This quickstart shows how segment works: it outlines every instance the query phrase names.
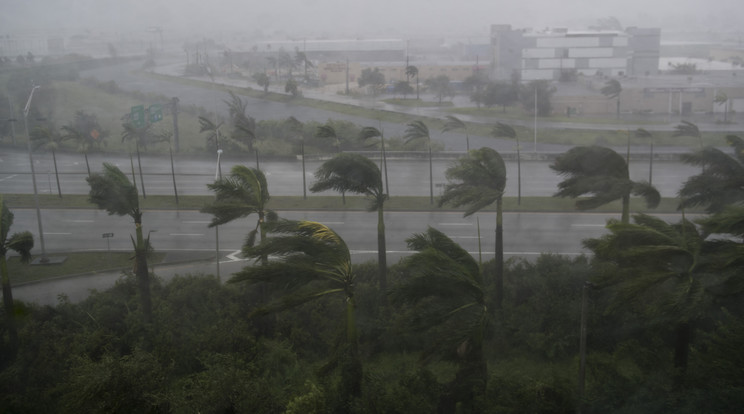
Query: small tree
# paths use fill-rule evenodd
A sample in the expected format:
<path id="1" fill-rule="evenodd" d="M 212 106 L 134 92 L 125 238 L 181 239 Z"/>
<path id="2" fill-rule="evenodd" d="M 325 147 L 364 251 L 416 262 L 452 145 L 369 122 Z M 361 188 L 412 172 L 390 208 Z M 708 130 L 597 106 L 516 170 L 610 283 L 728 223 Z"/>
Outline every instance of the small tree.
<path id="1" fill-rule="evenodd" d="M 614 79 L 608 80 L 603 88 L 600 89 L 601 93 L 609 99 L 616 99 L 616 116 L 619 117 L 620 113 L 620 95 L 622 91 L 622 86 L 618 80 Z"/>
<path id="2" fill-rule="evenodd" d="M 0 269 L 2 280 L 3 301 L 5 314 L 7 319 L 7 329 L 9 337 L 11 355 L 15 355 L 18 343 L 17 332 L 15 321 L 15 316 L 14 303 L 7 265 L 6 256 L 9 250 L 16 251 L 20 256 L 22 263 L 29 263 L 31 256 L 30 252 L 34 244 L 33 235 L 27 231 L 12 234 L 9 238 L 9 230 L 13 223 L 14 215 L 9 209 L 0 194 Z"/>
<path id="3" fill-rule="evenodd" d="M 362 71 L 361 75 L 358 80 L 359 87 L 367 87 L 372 90 L 373 94 L 377 94 L 380 89 L 385 85 L 385 79 L 384 75 L 380 72 L 378 68 L 371 69 L 367 68 Z"/>
<path id="4" fill-rule="evenodd" d="M 440 75 L 434 78 L 430 78 L 425 80 L 425 84 L 429 89 L 437 98 L 440 105 L 444 97 L 451 97 L 455 94 L 453 89 L 451 85 L 449 77 L 445 75 Z"/>
<path id="5" fill-rule="evenodd" d="M 263 88 L 265 94 L 269 93 L 268 92 L 268 89 L 270 85 L 270 78 L 266 73 L 262 72 L 253 75 L 253 78 L 257 84 L 259 86 Z"/>

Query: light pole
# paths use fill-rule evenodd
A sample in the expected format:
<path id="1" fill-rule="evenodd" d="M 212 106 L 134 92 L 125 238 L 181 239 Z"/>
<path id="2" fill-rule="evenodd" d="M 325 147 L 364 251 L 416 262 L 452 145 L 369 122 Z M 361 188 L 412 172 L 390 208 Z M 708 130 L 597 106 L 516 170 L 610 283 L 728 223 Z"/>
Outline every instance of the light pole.
<path id="1" fill-rule="evenodd" d="M 24 123 L 27 139 L 27 145 L 32 178 L 33 187 L 39 234 L 41 249 L 41 263 L 47 263 L 49 260 L 46 255 L 41 215 L 39 205 L 37 185 L 35 175 L 35 171 L 32 153 L 31 139 L 28 124 L 28 114 L 33 97 L 34 91 L 40 87 L 39 85 L 34 85 L 31 91 L 26 105 L 23 112 L 24 116 Z"/>
<path id="2" fill-rule="evenodd" d="M 220 271 L 219 234 L 219 225 L 215 225 L 216 249 L 216 266 L 217 278 L 219 282 L 221 279 L 220 275 Z M 217 153 L 217 167 L 215 176 L 215 180 L 222 180 L 221 164 L 220 162 L 222 151 L 219 147 L 219 132 L 218 130 L 217 145 L 218 148 Z"/>

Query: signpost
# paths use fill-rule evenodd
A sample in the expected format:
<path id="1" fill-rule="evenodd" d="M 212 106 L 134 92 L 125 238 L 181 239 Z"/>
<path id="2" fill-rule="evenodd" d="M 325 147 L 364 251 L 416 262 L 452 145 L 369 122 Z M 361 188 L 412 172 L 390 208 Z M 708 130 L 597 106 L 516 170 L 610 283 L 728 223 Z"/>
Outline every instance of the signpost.
<path id="1" fill-rule="evenodd" d="M 101 238 L 105 238 L 107 242 L 107 249 L 110 254 L 110 237 L 111 239 L 114 235 L 114 233 L 103 233 Z"/>

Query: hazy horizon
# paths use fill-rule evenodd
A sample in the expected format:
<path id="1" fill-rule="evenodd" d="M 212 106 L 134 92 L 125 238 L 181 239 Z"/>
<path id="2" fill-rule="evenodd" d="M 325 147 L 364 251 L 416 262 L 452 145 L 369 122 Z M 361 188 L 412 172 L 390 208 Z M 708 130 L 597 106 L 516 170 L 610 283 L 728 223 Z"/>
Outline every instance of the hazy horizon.
<path id="1" fill-rule="evenodd" d="M 164 33 L 203 35 L 222 32 L 239 32 L 265 38 L 378 37 L 487 36 L 491 24 L 509 24 L 517 28 L 566 27 L 580 29 L 596 24 L 600 18 L 616 17 L 623 26 L 658 27 L 674 31 L 741 31 L 740 17 L 744 11 L 744 3 L 740 0 L 657 0 L 652 2 L 641 0 L 628 0 L 616 3 L 620 7 L 603 4 L 590 0 L 565 0 L 557 7 L 544 0 L 523 0 L 516 4 L 479 0 L 460 2 L 447 2 L 440 0 L 403 2 L 387 0 L 352 2 L 337 0 L 278 0 L 257 5 L 234 0 L 216 0 L 209 2 L 186 0 L 175 2 L 171 0 L 136 0 L 127 2 L 108 0 L 39 0 L 24 2 L 0 0 L 0 35 L 4 36 L 18 32 L 91 31 L 127 33 L 142 32 L 153 26 L 161 27 Z"/>

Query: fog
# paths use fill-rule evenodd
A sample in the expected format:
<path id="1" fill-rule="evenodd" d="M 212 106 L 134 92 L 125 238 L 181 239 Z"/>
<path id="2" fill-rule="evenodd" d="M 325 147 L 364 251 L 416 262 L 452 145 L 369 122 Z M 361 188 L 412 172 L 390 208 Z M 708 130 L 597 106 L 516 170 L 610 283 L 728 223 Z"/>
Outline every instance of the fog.
<path id="1" fill-rule="evenodd" d="M 614 2 L 587 0 L 569 0 L 558 2 L 546 0 L 525 0 L 517 2 L 474 0 L 459 2 L 443 0 L 415 0 L 402 2 L 390 0 L 363 1 L 327 0 L 281 0 L 266 2 L 250 2 L 235 0 L 218 0 L 206 2 L 199 0 L 129 0 L 36 0 L 32 1 L 0 0 L 0 34 L 34 31 L 77 31 L 138 32 L 152 26 L 161 27 L 165 33 L 202 35 L 226 31 L 237 31 L 262 37 L 285 37 L 438 36 L 466 36 L 487 35 L 491 24 L 506 23 L 516 27 L 559 27 L 582 28 L 596 23 L 598 19 L 614 16 L 625 26 L 661 27 L 668 30 L 704 31 L 710 30 L 723 31 L 738 30 L 744 6 L 742 0 L 657 0 L 653 1 L 629 0 Z"/>

